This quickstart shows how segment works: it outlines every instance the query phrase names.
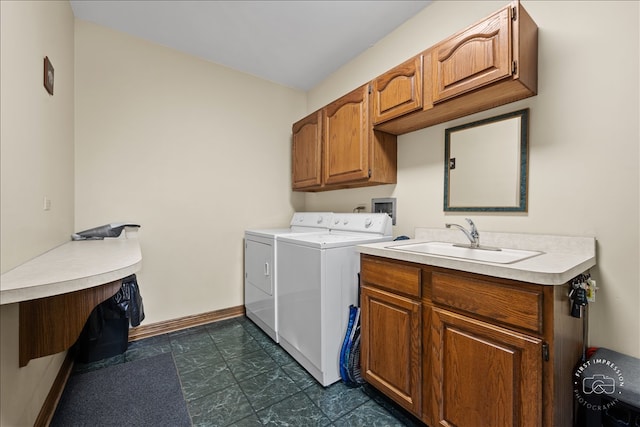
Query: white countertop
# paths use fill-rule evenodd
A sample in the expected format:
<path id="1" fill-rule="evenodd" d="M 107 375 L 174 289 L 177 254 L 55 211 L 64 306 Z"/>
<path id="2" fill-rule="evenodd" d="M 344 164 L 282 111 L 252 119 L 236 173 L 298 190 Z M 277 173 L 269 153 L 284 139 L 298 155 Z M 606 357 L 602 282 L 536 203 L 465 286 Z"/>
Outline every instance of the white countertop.
<path id="1" fill-rule="evenodd" d="M 480 241 L 482 245 L 513 249 L 542 251 L 544 254 L 509 264 L 489 263 L 450 257 L 408 252 L 387 248 L 393 245 L 427 242 L 432 241 L 458 243 L 470 243 L 459 230 L 418 228 L 415 239 L 391 242 L 385 242 L 356 246 L 360 253 L 462 271 L 544 285 L 560 285 L 565 283 L 596 265 L 595 237 L 577 237 L 506 233 L 480 232 Z"/>
<path id="2" fill-rule="evenodd" d="M 69 241 L 1 275 L 0 284 L 0 305 L 13 303 L 62 294 L 101 285 L 124 278 L 140 270 L 142 257 L 138 238 L 124 238 L 120 237 L 101 240 Z"/>

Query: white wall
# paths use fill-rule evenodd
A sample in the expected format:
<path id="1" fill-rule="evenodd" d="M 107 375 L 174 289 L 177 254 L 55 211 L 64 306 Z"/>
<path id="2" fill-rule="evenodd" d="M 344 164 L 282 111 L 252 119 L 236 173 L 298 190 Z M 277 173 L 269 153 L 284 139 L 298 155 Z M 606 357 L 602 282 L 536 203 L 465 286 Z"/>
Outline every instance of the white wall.
<path id="1" fill-rule="evenodd" d="M 145 306 L 146 324 L 243 305 L 243 235 L 246 228 L 261 228 L 287 225 L 293 211 L 303 209 L 304 195 L 290 192 L 291 124 L 305 113 L 305 94 L 118 32 L 84 21 L 76 20 L 76 213 L 75 225 L 78 230 L 116 221 L 132 221 L 142 225 L 140 233 L 144 266 L 138 277 Z"/>
<path id="2" fill-rule="evenodd" d="M 74 185 L 73 180 L 73 108 L 74 88 L 73 15 L 68 1 L 17 2 L 0 1 L 0 144 L 1 152 L 0 265 L 3 273 L 32 258 L 68 240 L 73 230 Z M 28 426 L 33 424 L 64 359 L 64 353 L 32 360 L 25 368 L 18 368 L 18 303 L 0 306 L 0 426 Z M 50 96 L 43 87 L 43 62 L 45 56 L 49 57 L 55 70 L 54 96 Z M 43 211 L 43 200 L 46 195 L 51 201 L 51 210 Z"/>
<path id="3" fill-rule="evenodd" d="M 473 218 L 480 230 L 585 236 L 597 237 L 597 267 L 591 270 L 601 289 L 590 309 L 590 345 L 607 347 L 640 358 L 640 279 L 639 194 L 640 135 L 639 40 L 640 15 L 638 2 L 584 1 L 522 1 L 523 5 L 539 27 L 539 91 L 536 97 L 402 136 L 398 140 L 398 184 L 366 189 L 353 189 L 306 195 L 306 210 L 349 211 L 358 204 L 370 205 L 370 197 L 397 197 L 399 221 L 393 233 L 412 236 L 416 227 L 443 227 L 445 222 L 464 222 L 465 215 Z M 444 132 L 446 128 L 523 108 L 530 108 L 529 208 L 527 214 L 444 214 L 443 209 L 443 178 Z M 308 111 L 313 111 L 361 84 L 504 6 L 505 2 L 483 1 L 457 2 L 437 1 L 308 93 Z"/>

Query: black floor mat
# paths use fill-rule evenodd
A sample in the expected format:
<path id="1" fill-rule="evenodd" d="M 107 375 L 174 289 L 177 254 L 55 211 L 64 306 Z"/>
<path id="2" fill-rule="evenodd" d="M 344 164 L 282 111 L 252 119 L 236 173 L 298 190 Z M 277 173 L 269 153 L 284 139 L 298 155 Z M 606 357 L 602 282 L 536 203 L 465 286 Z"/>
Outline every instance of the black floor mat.
<path id="1" fill-rule="evenodd" d="M 172 355 L 168 353 L 144 359 L 125 363 L 85 373 L 72 375 L 69 379 L 50 425 L 54 427 L 59 426 L 138 426 L 191 426 L 191 422 Z"/>

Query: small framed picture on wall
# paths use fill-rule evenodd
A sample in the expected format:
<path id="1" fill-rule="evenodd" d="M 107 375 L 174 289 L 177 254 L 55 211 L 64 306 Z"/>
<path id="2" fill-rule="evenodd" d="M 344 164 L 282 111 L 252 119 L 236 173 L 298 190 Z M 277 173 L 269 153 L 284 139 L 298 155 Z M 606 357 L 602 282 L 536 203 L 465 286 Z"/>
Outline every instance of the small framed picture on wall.
<path id="1" fill-rule="evenodd" d="M 54 87 L 54 69 L 48 57 L 44 57 L 44 86 L 47 91 L 50 95 L 53 95 Z"/>

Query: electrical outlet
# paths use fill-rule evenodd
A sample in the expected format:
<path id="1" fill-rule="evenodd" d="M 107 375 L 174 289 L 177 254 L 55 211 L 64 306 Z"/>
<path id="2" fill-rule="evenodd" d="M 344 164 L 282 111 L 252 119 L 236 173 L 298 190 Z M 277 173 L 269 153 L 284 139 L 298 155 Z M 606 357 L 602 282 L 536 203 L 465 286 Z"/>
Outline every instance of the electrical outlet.
<path id="1" fill-rule="evenodd" d="M 43 203 L 43 210 L 48 211 L 51 209 L 51 199 L 50 199 L 46 196 L 44 196 Z"/>

